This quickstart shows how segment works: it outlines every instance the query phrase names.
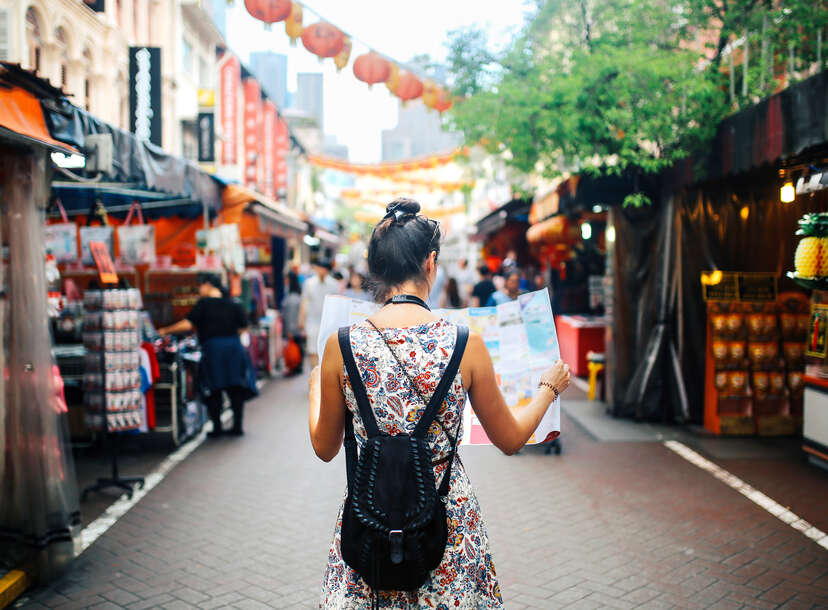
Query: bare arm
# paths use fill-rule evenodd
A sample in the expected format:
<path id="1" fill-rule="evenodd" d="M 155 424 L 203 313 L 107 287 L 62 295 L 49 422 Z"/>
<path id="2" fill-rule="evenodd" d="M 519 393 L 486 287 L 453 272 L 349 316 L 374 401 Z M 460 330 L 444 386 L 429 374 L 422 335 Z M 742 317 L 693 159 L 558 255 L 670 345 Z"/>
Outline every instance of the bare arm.
<path id="1" fill-rule="evenodd" d="M 343 363 L 341 352 L 339 347 L 337 334 L 333 334 L 327 341 L 321 365 L 311 372 L 309 398 L 309 430 L 312 445 L 317 456 L 325 462 L 331 461 L 338 453 L 344 438 L 344 421 L 346 405 L 343 390 L 343 381 L 342 377 Z"/>
<path id="2" fill-rule="evenodd" d="M 187 333 L 192 332 L 194 328 L 193 324 L 187 319 L 185 318 L 169 326 L 159 329 L 158 331 L 160 335 Z"/>
<path id="3" fill-rule="evenodd" d="M 553 390 L 545 386 L 538 389 L 529 405 L 513 412 L 507 405 L 498 386 L 490 355 L 479 333 L 471 333 L 466 351 L 461 364 L 461 372 L 474 410 L 486 433 L 495 446 L 505 453 L 511 455 L 523 447 L 539 424 L 546 411 L 555 398 Z M 561 392 L 569 385 L 569 369 L 562 361 L 558 361 L 551 369 L 543 374 L 542 380 L 554 386 Z"/>

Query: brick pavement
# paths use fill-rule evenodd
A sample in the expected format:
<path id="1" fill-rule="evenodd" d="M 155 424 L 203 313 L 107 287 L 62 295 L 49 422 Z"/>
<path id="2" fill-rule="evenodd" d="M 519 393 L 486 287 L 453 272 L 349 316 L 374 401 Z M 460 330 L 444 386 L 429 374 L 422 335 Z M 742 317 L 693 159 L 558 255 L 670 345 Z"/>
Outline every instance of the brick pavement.
<path id="1" fill-rule="evenodd" d="M 510 458 L 489 447 L 464 447 L 460 453 L 481 500 L 507 608 L 774 608 L 828 607 L 828 552 L 657 443 L 596 443 L 564 419 L 564 454 L 555 458 L 530 447 Z M 21 606 L 32 608 L 220 608 L 312 607 L 316 605 L 336 511 L 344 488 L 344 462 L 342 454 L 330 465 L 314 458 L 306 431 L 305 379 L 273 381 L 249 409 L 246 437 L 207 442 L 175 470 L 80 557 L 69 574 L 48 588 L 33 592 Z"/>

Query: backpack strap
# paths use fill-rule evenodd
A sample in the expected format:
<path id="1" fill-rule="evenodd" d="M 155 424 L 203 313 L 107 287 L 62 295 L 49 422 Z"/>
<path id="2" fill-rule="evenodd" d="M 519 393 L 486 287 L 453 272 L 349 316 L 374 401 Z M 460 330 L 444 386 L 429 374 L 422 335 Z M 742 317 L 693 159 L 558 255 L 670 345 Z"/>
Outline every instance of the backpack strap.
<path id="1" fill-rule="evenodd" d="M 443 373 L 442 377 L 414 431 L 413 436 L 424 438 L 434 419 L 440 406 L 444 400 L 456 376 L 468 339 L 469 331 L 467 327 L 458 325 L 455 345 L 453 353 L 446 368 Z M 455 447 L 459 440 L 455 438 Z"/>
<path id="2" fill-rule="evenodd" d="M 338 336 L 339 343 L 346 371 L 348 375 L 351 387 L 354 394 L 367 435 L 370 438 L 379 435 L 379 431 L 377 423 L 363 383 L 354 358 L 350 340 L 350 327 L 343 327 L 339 329 Z"/>

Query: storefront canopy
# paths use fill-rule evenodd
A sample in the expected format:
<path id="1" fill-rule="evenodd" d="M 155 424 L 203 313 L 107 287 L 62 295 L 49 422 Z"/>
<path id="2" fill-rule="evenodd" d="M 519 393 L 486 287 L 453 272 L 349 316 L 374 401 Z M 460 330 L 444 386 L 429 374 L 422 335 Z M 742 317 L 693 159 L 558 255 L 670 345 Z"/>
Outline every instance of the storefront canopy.
<path id="1" fill-rule="evenodd" d="M 481 219 L 476 224 L 476 232 L 472 239 L 481 240 L 505 226 L 507 220 L 516 220 L 524 222 L 528 222 L 528 216 L 531 206 L 531 201 L 523 199 L 512 199 Z"/>
<path id="2" fill-rule="evenodd" d="M 62 92 L 49 86 L 43 81 L 34 77 L 14 64 L 0 62 L 0 125 L 0 136 L 7 140 L 29 145 L 39 145 L 54 150 L 71 154 L 76 151 L 70 146 L 51 137 L 46 125 L 37 90 L 42 88 L 45 96 L 52 97 Z"/>
<path id="3" fill-rule="evenodd" d="M 248 209 L 259 216 L 263 229 L 272 234 L 283 236 L 287 234 L 304 235 L 307 231 L 308 226 L 298 213 L 272 199 L 243 186 L 235 184 L 227 184 L 222 195 L 222 221 L 228 223 L 239 222 L 243 212 Z"/>
<path id="4" fill-rule="evenodd" d="M 44 108 L 46 121 L 51 137 L 83 151 L 87 149 L 87 136 L 99 134 L 109 134 L 112 138 L 112 170 L 101 176 L 104 181 L 123 184 L 130 188 L 159 192 L 206 206 L 208 210 L 215 212 L 221 208 L 221 184 L 190 160 L 168 154 L 162 149 L 147 141 L 137 139 L 133 134 L 105 123 L 83 110 L 72 105 L 66 99 Z"/>

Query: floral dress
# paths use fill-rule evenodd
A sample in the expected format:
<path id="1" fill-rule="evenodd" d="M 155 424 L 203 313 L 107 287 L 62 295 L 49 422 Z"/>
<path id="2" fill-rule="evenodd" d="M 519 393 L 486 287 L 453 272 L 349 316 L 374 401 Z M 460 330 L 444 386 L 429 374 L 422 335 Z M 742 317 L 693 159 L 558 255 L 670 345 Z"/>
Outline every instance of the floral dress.
<path id="1" fill-rule="evenodd" d="M 447 504 L 448 540 L 443 560 L 419 589 L 413 592 L 378 592 L 379 608 L 455 610 L 460 609 L 499 609 L 503 606 L 480 507 L 458 455 L 453 464 Z M 362 323 L 351 328 L 352 350 L 380 430 L 389 434 L 412 433 L 425 407 L 376 329 Z M 426 401 L 430 400 L 452 355 L 457 327 L 442 319 L 414 327 L 380 329 Z M 356 609 L 370 607 L 373 592 L 360 576 L 343 561 L 340 548 L 343 501 L 338 515 L 322 589 L 321 608 Z M 465 392 L 459 371 L 427 435 L 434 463 L 450 455 L 451 446 L 446 430 L 455 437 L 465 400 Z M 366 434 L 346 371 L 344 393 L 347 407 L 354 417 L 355 435 L 360 452 L 366 441 Z M 435 482 L 438 486 L 447 467 L 447 462 L 434 466 Z"/>

